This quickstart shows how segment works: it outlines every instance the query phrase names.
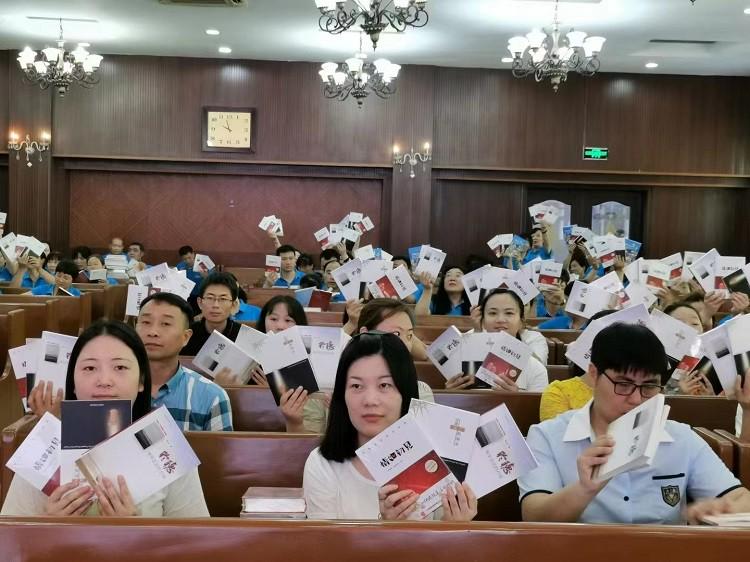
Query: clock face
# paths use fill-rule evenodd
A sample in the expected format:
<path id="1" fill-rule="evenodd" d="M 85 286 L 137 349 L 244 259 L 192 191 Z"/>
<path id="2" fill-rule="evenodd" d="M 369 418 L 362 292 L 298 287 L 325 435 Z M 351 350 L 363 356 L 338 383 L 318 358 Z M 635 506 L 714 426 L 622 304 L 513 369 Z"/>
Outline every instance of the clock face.
<path id="1" fill-rule="evenodd" d="M 216 148 L 250 148 L 251 144 L 251 120 L 252 114 L 248 112 L 214 111 L 207 111 L 207 123 L 206 146 Z"/>

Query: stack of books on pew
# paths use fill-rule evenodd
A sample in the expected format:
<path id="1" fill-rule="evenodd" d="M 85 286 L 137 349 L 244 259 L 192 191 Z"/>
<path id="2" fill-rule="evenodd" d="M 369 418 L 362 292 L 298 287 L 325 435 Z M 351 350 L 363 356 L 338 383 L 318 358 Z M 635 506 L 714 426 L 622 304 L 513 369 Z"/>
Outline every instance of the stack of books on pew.
<path id="1" fill-rule="evenodd" d="M 249 487 L 242 498 L 242 511 L 239 517 L 250 519 L 306 519 L 306 506 L 302 488 L 268 487 Z"/>

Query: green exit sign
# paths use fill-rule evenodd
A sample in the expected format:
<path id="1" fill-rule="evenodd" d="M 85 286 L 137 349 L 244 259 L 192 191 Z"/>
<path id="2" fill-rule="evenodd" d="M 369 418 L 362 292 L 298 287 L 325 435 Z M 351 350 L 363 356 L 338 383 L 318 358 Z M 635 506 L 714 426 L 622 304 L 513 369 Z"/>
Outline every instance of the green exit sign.
<path id="1" fill-rule="evenodd" d="M 583 160 L 608 160 L 608 155 L 609 149 L 602 147 L 584 147 L 583 152 Z"/>

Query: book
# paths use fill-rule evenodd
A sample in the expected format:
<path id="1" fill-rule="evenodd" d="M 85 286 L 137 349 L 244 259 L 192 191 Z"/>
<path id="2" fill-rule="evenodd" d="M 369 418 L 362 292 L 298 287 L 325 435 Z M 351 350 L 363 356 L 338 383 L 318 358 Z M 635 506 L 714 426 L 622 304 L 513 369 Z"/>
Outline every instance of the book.
<path id="1" fill-rule="evenodd" d="M 750 266 L 747 265 L 727 275 L 723 279 L 724 285 L 729 293 L 740 292 L 750 296 L 750 282 L 748 282 L 748 275 L 750 275 Z"/>
<path id="2" fill-rule="evenodd" d="M 324 312 L 329 310 L 331 301 L 333 297 L 333 293 L 329 291 L 314 289 L 312 292 L 310 299 L 307 306 L 312 309 L 317 309 Z"/>
<path id="3" fill-rule="evenodd" d="M 367 287 L 375 298 L 394 298 L 403 299 L 416 292 L 417 288 L 409 272 L 403 264 L 398 267 L 390 270 L 386 274 L 375 281 L 368 283 Z M 393 262 L 385 262 L 390 264 Z"/>
<path id="4" fill-rule="evenodd" d="M 670 266 L 659 261 L 654 260 L 649 263 L 648 269 L 648 273 L 645 284 L 654 291 L 661 289 L 666 288 L 671 278 L 671 270 Z"/>
<path id="5" fill-rule="evenodd" d="M 481 290 L 482 268 L 480 268 L 462 276 L 461 280 L 466 294 L 472 307 L 477 306 L 480 301 L 480 297 L 482 294 Z"/>
<path id="6" fill-rule="evenodd" d="M 733 397 L 736 382 L 737 370 L 735 361 L 730 342 L 728 331 L 730 321 L 702 334 L 700 339 L 703 352 L 710 362 L 717 379 L 728 397 Z"/>
<path id="7" fill-rule="evenodd" d="M 513 234 L 498 234 L 489 240 L 487 244 L 492 251 L 494 253 L 499 257 L 512 242 L 513 240 Z"/>
<path id="8" fill-rule="evenodd" d="M 281 518 L 285 519 L 294 518 L 305 519 L 306 504 L 302 488 L 270 487 L 262 487 L 250 486 L 242 497 L 242 508 L 241 517 L 250 518 L 260 518 L 262 514 L 264 518 Z"/>
<path id="9" fill-rule="evenodd" d="M 274 255 L 266 255 L 265 262 L 265 269 L 267 273 L 275 273 L 279 274 L 281 267 L 281 257 Z"/>
<path id="10" fill-rule="evenodd" d="M 319 390 L 319 386 L 299 326 L 295 326 L 278 333 L 269 335 L 264 344 L 261 360 L 271 391 L 277 404 L 279 404 L 281 395 L 288 390 L 301 386 L 311 394 Z"/>
<path id="11" fill-rule="evenodd" d="M 744 513 L 721 514 L 717 515 L 706 515 L 702 516 L 701 521 L 709 525 L 723 527 L 750 527 L 750 513 Z"/>
<path id="12" fill-rule="evenodd" d="M 27 401 L 28 395 L 34 387 L 40 354 L 41 348 L 41 338 L 27 338 L 26 344 L 8 350 L 8 354 L 10 359 L 24 411 L 26 411 L 28 406 Z"/>
<path id="13" fill-rule="evenodd" d="M 5 260 L 9 264 L 15 264 L 17 260 L 16 247 L 16 235 L 11 232 L 0 238 L 0 252 Z"/>
<path id="14" fill-rule="evenodd" d="M 370 259 L 372 260 L 362 261 L 362 267 L 361 282 L 365 285 L 376 281 L 384 276 L 393 269 L 394 265 L 392 261 Z"/>
<path id="15" fill-rule="evenodd" d="M 47 331 L 43 331 L 41 341 L 38 349 L 37 370 L 35 384 L 51 381 L 53 386 L 53 393 L 60 389 L 65 389 L 65 384 L 69 359 L 73 348 L 77 339 L 76 337 Z"/>
<path id="16" fill-rule="evenodd" d="M 115 481 L 118 475 L 123 475 L 132 498 L 136 505 L 196 468 L 200 462 L 166 407 L 162 406 L 133 423 L 128 427 L 97 445 L 82 455 L 76 462 L 81 473 L 93 488 L 103 476 Z"/>
<path id="17" fill-rule="evenodd" d="M 263 217 L 258 225 L 260 229 L 265 231 L 269 233 L 273 233 L 279 236 L 283 235 L 283 228 L 282 221 L 274 215 L 270 215 Z"/>
<path id="18" fill-rule="evenodd" d="M 475 381 L 472 388 L 477 388 L 488 389 L 493 387 L 490 384 L 477 377 L 477 372 L 481 367 L 490 352 L 494 351 L 496 347 L 500 347 L 502 341 L 506 341 L 501 336 L 502 332 L 478 332 L 464 334 L 462 338 L 462 343 L 460 347 L 461 371 L 464 375 L 469 375 L 474 377 Z"/>
<path id="19" fill-rule="evenodd" d="M 714 290 L 715 286 L 715 275 L 719 254 L 715 249 L 711 249 L 710 251 L 695 259 L 689 268 L 694 277 L 706 292 L 710 292 Z"/>
<path id="20" fill-rule="evenodd" d="M 463 336 L 459 330 L 454 326 L 450 326 L 436 339 L 430 344 L 426 351 L 428 358 L 446 379 L 446 380 L 462 373 L 461 368 L 461 353 L 460 349 Z"/>
<path id="21" fill-rule="evenodd" d="M 517 295 L 522 301 L 525 306 L 540 293 L 524 270 L 519 270 L 514 273 L 509 275 L 504 281 L 503 284 Z"/>
<path id="22" fill-rule="evenodd" d="M 516 383 L 521 373 L 528 363 L 532 353 L 528 345 L 504 332 L 500 332 L 491 350 L 485 357 L 481 365 L 476 371 L 476 378 L 484 382 L 492 388 L 498 388 L 495 377 L 502 375 Z"/>
<path id="23" fill-rule="evenodd" d="M 726 331 L 732 353 L 736 371 L 736 375 L 743 377 L 750 367 L 750 315 L 744 314 L 736 317 L 726 324 Z M 733 391 L 728 395 L 734 395 Z"/>
<path id="24" fill-rule="evenodd" d="M 543 260 L 541 266 L 537 283 L 537 287 L 542 290 L 549 289 L 553 289 L 557 288 L 562 272 L 563 264 L 555 262 L 554 260 Z"/>
<path id="25" fill-rule="evenodd" d="M 376 258 L 373 246 L 371 244 L 364 246 L 357 249 L 354 254 L 356 258 L 364 262 L 364 261 L 376 259 Z"/>
<path id="26" fill-rule="evenodd" d="M 436 451 L 430 439 L 420 428 L 412 413 L 407 413 L 394 423 L 355 451 L 379 487 L 395 483 L 400 491 L 411 490 L 419 495 L 414 514 L 409 518 L 418 519 L 425 519 L 441 506 L 442 493 L 449 486 L 458 486 L 459 482 Z"/>
<path id="27" fill-rule="evenodd" d="M 531 279 L 532 283 L 536 286 L 541 269 L 542 262 L 543 260 L 539 257 L 537 257 L 522 266 L 519 271 L 523 272 L 527 278 Z"/>
<path id="28" fill-rule="evenodd" d="M 554 224 L 557 220 L 561 218 L 561 213 L 557 208 L 548 205 L 536 204 L 529 207 L 529 213 L 534 222 L 539 223 Z"/>
<path id="29" fill-rule="evenodd" d="M 411 267 L 413 270 L 417 266 L 421 249 L 421 245 L 408 248 L 408 255 L 410 262 Z"/>
<path id="30" fill-rule="evenodd" d="M 336 374 L 341 353 L 351 337 L 338 327 L 306 326 L 297 326 L 306 352 L 309 358 L 318 388 L 326 390 L 333 390 Z"/>
<path id="31" fill-rule="evenodd" d="M 683 260 L 681 253 L 676 253 L 661 259 L 660 262 L 668 266 L 670 271 L 669 278 L 670 281 L 681 279 L 682 275 Z"/>
<path id="32" fill-rule="evenodd" d="M 594 236 L 593 245 L 595 251 L 596 257 L 600 260 L 603 267 L 613 267 L 616 254 L 608 236 Z"/>
<path id="33" fill-rule="evenodd" d="M 620 303 L 624 306 L 634 306 L 640 304 L 644 304 L 649 310 L 657 301 L 657 297 L 644 285 L 640 283 L 630 283 L 624 290 L 624 291 L 628 298 L 628 303 Z"/>
<path id="34" fill-rule="evenodd" d="M 719 256 L 717 260 L 715 275 L 715 290 L 721 293 L 724 297 L 726 299 L 730 297 L 730 292 L 725 282 L 724 278 L 742 269 L 745 265 L 745 257 L 727 256 Z"/>
<path id="35" fill-rule="evenodd" d="M 240 384 L 246 384 L 251 376 L 251 371 L 259 366 L 259 361 L 221 333 L 214 330 L 193 360 L 193 364 L 212 379 L 220 370 L 229 369 L 239 380 Z"/>
<path id="36" fill-rule="evenodd" d="M 663 394 L 659 394 L 642 403 L 617 419 L 609 425 L 607 432 L 614 440 L 615 444 L 612 452 L 605 463 L 599 466 L 594 475 L 595 480 L 604 481 L 626 472 L 648 466 L 652 464 L 667 419 L 669 408 L 664 402 L 665 398 Z"/>
<path id="37" fill-rule="evenodd" d="M 481 270 L 480 284 L 479 303 L 483 300 L 488 292 L 494 289 L 501 287 L 508 279 L 517 273 L 513 270 L 485 265 Z"/>
<path id="38" fill-rule="evenodd" d="M 466 482 L 478 498 L 482 497 L 536 468 L 538 463 L 506 405 L 502 404 L 480 416 L 466 478 Z"/>
<path id="39" fill-rule="evenodd" d="M 301 304 L 303 308 L 309 307 L 309 303 L 313 292 L 315 287 L 309 287 L 302 289 L 298 289 L 294 291 L 294 295 L 295 299 Z"/>
<path id="40" fill-rule="evenodd" d="M 98 269 L 96 270 L 91 270 L 86 272 L 86 275 L 90 281 L 94 282 L 99 281 L 106 281 L 107 277 L 107 269 Z"/>
<path id="41" fill-rule="evenodd" d="M 420 251 L 419 260 L 415 269 L 415 274 L 427 273 L 434 279 L 438 278 L 440 271 L 446 258 L 447 254 L 436 248 L 427 245 L 423 245 Z"/>
<path id="42" fill-rule="evenodd" d="M 75 464 L 76 460 L 88 450 L 130 425 L 132 418 L 132 405 L 130 400 L 64 400 L 61 405 L 61 424 L 60 483 L 65 484 L 82 477 Z"/>
<path id="43" fill-rule="evenodd" d="M 48 496 L 60 485 L 60 457 L 61 435 L 61 422 L 49 412 L 45 412 L 39 421 L 9 459 L 5 466 L 36 489 L 41 491 Z"/>
<path id="44" fill-rule="evenodd" d="M 128 316 L 137 317 L 142 303 L 149 295 L 163 291 L 162 289 L 151 287 L 153 286 L 133 285 L 128 285 L 127 292 L 126 309 L 125 314 Z"/>
<path id="45" fill-rule="evenodd" d="M 320 245 L 321 249 L 325 249 L 331 245 L 330 238 L 330 230 L 326 227 L 324 227 L 314 232 L 314 236 L 316 240 Z"/>
<path id="46" fill-rule="evenodd" d="M 698 339 L 699 335 L 698 331 L 681 321 L 668 315 L 657 309 L 651 311 L 649 327 L 662 343 L 668 356 L 678 361 L 684 356 L 689 354 L 691 348 Z"/>
<path id="47" fill-rule="evenodd" d="M 109 270 L 128 270 L 128 256 L 124 254 L 108 254 L 105 258 L 105 268 Z"/>
<path id="48" fill-rule="evenodd" d="M 335 282 L 339 290 L 347 301 L 352 300 L 357 300 L 363 296 L 364 285 L 361 280 L 363 268 L 363 262 L 358 259 L 353 259 L 331 272 Z"/>
<path id="49" fill-rule="evenodd" d="M 637 257 L 639 253 L 643 243 L 629 239 L 625 239 L 625 257 L 627 263 L 632 263 Z"/>
<path id="50" fill-rule="evenodd" d="M 424 434 L 428 436 L 437 453 L 459 482 L 464 482 L 472 455 L 474 440 L 480 418 L 479 414 L 413 398 L 410 403 L 409 411 Z"/>
<path id="51" fill-rule="evenodd" d="M 209 256 L 201 254 L 196 254 L 194 259 L 193 272 L 199 272 L 208 273 L 215 268 L 215 264 Z"/>
<path id="52" fill-rule="evenodd" d="M 613 308 L 617 301 L 617 296 L 602 289 L 579 281 L 575 281 L 566 304 L 565 311 L 572 314 L 585 318 L 589 318 L 599 311 L 606 310 Z"/>
<path id="53" fill-rule="evenodd" d="M 623 285 L 616 272 L 613 271 L 601 277 L 596 279 L 590 283 L 590 286 L 596 287 L 602 289 L 608 293 L 617 294 L 624 290 Z"/>
<path id="54" fill-rule="evenodd" d="M 234 343 L 246 353 L 252 357 L 258 358 L 262 358 L 264 345 L 268 337 L 268 335 L 257 330 L 247 325 L 242 324 L 239 333 Z"/>
<path id="55" fill-rule="evenodd" d="M 379 247 L 374 249 L 374 251 L 375 259 L 379 260 L 392 261 L 393 257 L 394 256 Z"/>

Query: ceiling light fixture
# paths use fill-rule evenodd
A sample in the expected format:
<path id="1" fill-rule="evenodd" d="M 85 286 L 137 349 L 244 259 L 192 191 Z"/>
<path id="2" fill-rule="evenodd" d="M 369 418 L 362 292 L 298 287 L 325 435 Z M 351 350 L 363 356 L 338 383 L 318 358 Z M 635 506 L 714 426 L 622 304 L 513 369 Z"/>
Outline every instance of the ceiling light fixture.
<path id="1" fill-rule="evenodd" d="M 425 8 L 428 0 L 353 0 L 354 6 L 348 11 L 346 7 L 347 0 L 314 0 L 316 5 L 320 12 L 319 25 L 320 29 L 331 34 L 339 34 L 349 29 L 362 17 L 363 21 L 360 26 L 363 31 L 369 35 L 375 51 L 382 31 L 390 25 L 398 32 L 404 32 L 407 26 L 418 28 L 427 25 L 429 17 Z M 392 3 L 392 8 L 388 9 Z"/>
<path id="2" fill-rule="evenodd" d="M 47 47 L 41 51 L 41 57 L 37 61 L 37 53 L 28 47 L 18 54 L 17 60 L 27 80 L 33 84 L 37 84 L 44 90 L 51 86 L 55 87 L 60 97 L 64 97 L 68 90 L 70 85 L 74 83 L 86 88 L 90 88 L 99 82 L 98 70 L 103 57 L 99 55 L 89 53 L 81 43 L 73 52 L 65 52 L 64 45 L 62 19 L 59 19 L 59 38 L 57 42 L 57 48 Z"/>
<path id="3" fill-rule="evenodd" d="M 589 36 L 584 32 L 571 29 L 566 33 L 560 33 L 558 9 L 559 2 L 555 0 L 553 27 L 549 31 L 536 29 L 523 36 L 516 36 L 509 39 L 508 48 L 514 58 L 512 71 L 515 78 L 522 78 L 533 74 L 537 82 L 549 78 L 556 93 L 561 82 L 566 81 L 568 72 L 573 71 L 584 76 L 592 76 L 600 69 L 600 62 L 598 56 L 606 39 L 598 36 Z"/>
<path id="4" fill-rule="evenodd" d="M 658 68 L 658 63 L 654 62 L 649 62 L 645 64 L 645 67 L 651 69 Z"/>
<path id="5" fill-rule="evenodd" d="M 505 64 L 512 63 L 514 59 L 511 57 L 503 57 L 501 60 L 502 63 L 507 63 Z"/>
<path id="6" fill-rule="evenodd" d="M 396 89 L 394 82 L 400 70 L 400 65 L 392 63 L 386 59 L 378 59 L 372 63 L 366 62 L 367 56 L 362 50 L 362 35 L 360 35 L 360 51 L 340 66 L 333 62 L 322 63 L 319 73 L 324 84 L 323 95 L 329 99 L 346 100 L 350 95 L 357 100 L 358 107 L 362 107 L 364 99 L 372 92 L 382 99 L 386 99 L 395 93 Z"/>
<path id="7" fill-rule="evenodd" d="M 206 29 L 205 32 L 207 35 L 216 36 L 220 35 L 220 31 L 219 30 L 210 28 L 211 29 Z"/>
<path id="8" fill-rule="evenodd" d="M 229 47 L 225 46 L 220 46 L 218 49 L 219 52 L 223 54 L 230 54 L 232 51 L 233 50 Z"/>

